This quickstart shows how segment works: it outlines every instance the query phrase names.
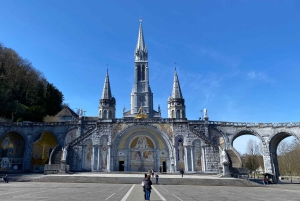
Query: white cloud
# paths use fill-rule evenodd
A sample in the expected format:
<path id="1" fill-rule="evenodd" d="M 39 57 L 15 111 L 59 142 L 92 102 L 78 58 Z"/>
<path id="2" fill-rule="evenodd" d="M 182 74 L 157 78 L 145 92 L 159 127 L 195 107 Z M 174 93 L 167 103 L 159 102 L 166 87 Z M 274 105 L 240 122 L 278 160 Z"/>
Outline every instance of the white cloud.
<path id="1" fill-rule="evenodd" d="M 247 73 L 247 75 L 248 79 L 255 80 L 257 80 L 270 83 L 274 83 L 276 81 L 271 79 L 266 75 L 266 74 L 262 72 L 251 71 Z"/>

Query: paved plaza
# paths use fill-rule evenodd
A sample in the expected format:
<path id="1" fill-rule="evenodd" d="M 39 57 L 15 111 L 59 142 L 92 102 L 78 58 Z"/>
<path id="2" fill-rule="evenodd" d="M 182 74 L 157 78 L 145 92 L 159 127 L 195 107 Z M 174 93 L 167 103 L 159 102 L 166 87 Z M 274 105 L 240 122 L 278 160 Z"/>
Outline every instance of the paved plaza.
<path id="1" fill-rule="evenodd" d="M 11 182 L 9 183 L 0 183 L 0 196 L 1 200 L 13 200 L 17 201 L 21 200 L 36 201 L 45 200 L 49 201 L 80 200 L 117 201 L 143 201 L 143 192 L 140 184 L 112 184 L 90 183 L 63 183 L 41 182 Z M 299 200 L 300 195 L 299 188 L 300 186 L 296 184 L 287 184 L 283 185 L 274 185 L 254 187 L 242 187 L 220 186 L 202 186 L 180 185 L 153 185 L 153 189 L 151 195 L 151 201 L 161 201 L 165 200 L 174 201 L 192 201 L 196 200 L 213 201 L 217 200 L 232 201 L 250 200 L 277 201 L 289 200 L 290 201 Z"/>

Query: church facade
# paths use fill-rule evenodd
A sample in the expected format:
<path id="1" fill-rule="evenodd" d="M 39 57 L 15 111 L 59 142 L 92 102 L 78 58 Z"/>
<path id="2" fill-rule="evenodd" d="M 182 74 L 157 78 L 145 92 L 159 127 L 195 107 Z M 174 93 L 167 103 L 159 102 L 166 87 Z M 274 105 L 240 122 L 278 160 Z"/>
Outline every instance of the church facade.
<path id="1" fill-rule="evenodd" d="M 198 172 L 221 173 L 225 175 L 240 174 L 243 170 L 241 157 L 233 146 L 233 140 L 242 135 L 249 134 L 258 137 L 262 145 L 262 151 L 264 166 L 264 172 L 272 174 L 276 177 L 280 175 L 277 156 L 277 146 L 286 137 L 293 136 L 300 141 L 300 122 L 278 123 L 257 123 L 223 122 L 209 120 L 207 110 L 204 108 L 204 118 L 197 120 L 187 120 L 185 101 L 180 86 L 179 77 L 175 69 L 172 89 L 170 89 L 171 94 L 167 100 L 168 114 L 167 118 L 162 118 L 160 108 L 153 110 L 153 94 L 150 87 L 149 78 L 148 52 L 144 38 L 142 26 L 140 21 L 137 45 L 134 54 L 134 74 L 133 87 L 130 96 L 130 110 L 123 109 L 123 118 L 116 118 L 116 99 L 112 96 L 108 71 L 106 75 L 104 85 L 98 109 L 98 117 L 85 117 L 80 109 L 78 115 L 69 108 L 65 108 L 56 115 L 57 121 L 53 122 L 29 122 L 15 123 L 0 122 L 0 171 L 43 171 L 48 167 L 62 170 L 81 171 L 147 171 L 151 169 L 164 172 L 178 172 L 182 169 L 186 172 Z"/>
<path id="2" fill-rule="evenodd" d="M 203 171 L 218 172 L 220 165 L 219 149 L 215 146 L 205 144 L 201 138 L 191 132 L 188 128 L 190 126 L 197 128 L 200 134 L 205 136 L 205 121 L 187 121 L 185 113 L 185 103 L 181 90 L 178 76 L 175 69 L 173 86 L 171 95 L 168 99 L 168 118 L 162 118 L 159 106 L 157 111 L 153 109 L 153 94 L 150 87 L 149 78 L 148 52 L 145 41 L 141 21 L 140 24 L 137 44 L 134 53 L 134 82 L 130 98 L 130 110 L 123 109 L 123 117 L 119 119 L 115 117 L 116 101 L 112 96 L 108 72 L 106 75 L 102 95 L 99 104 L 97 125 L 92 133 L 82 141 L 82 145 L 70 146 L 67 164 L 70 164 L 70 169 L 79 171 L 83 170 L 94 171 L 148 171 L 149 169 L 160 170 L 164 172 L 176 172 L 182 169 L 188 172 Z M 66 136 L 65 145 L 66 145 L 76 138 L 82 135 L 77 129 L 74 133 L 78 133 L 75 138 Z M 207 112 L 204 119 L 208 120 Z"/>

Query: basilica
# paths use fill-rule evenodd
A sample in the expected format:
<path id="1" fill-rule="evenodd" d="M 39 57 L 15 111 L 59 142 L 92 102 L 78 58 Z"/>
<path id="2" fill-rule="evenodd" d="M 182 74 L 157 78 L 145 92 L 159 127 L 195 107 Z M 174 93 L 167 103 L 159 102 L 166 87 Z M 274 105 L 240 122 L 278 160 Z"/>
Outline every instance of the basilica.
<path id="1" fill-rule="evenodd" d="M 148 52 L 143 33 L 142 22 L 140 21 L 137 43 L 134 53 L 134 77 L 132 90 L 130 96 L 130 110 L 123 109 L 123 117 L 116 118 L 116 100 L 112 95 L 108 71 L 105 77 L 103 89 L 99 102 L 98 115 L 93 117 L 86 117 L 81 109 L 76 113 L 66 106 L 55 117 L 55 121 L 49 122 L 23 122 L 19 123 L 9 122 L 0 122 L 0 171 L 31 171 L 35 172 L 48 171 L 52 173 L 60 171 L 108 171 L 146 172 L 150 169 L 163 172 L 174 173 L 183 170 L 187 173 L 211 173 L 236 176 L 245 173 L 240 155 L 233 147 L 233 142 L 237 137 L 247 134 L 257 136 L 261 143 L 264 165 L 264 172 L 280 176 L 276 151 L 279 141 L 289 136 L 293 136 L 300 140 L 300 123 L 255 123 L 223 122 L 209 120 L 208 111 L 204 109 L 204 119 L 190 120 L 186 118 L 186 109 L 185 100 L 180 87 L 179 76 L 175 70 L 172 88 L 165 90 L 170 90 L 171 94 L 167 99 L 168 117 L 161 117 L 160 106 L 156 111 L 153 107 L 153 94 L 150 87 L 149 78 Z"/>
<path id="2" fill-rule="evenodd" d="M 130 96 L 130 110 L 123 109 L 123 118 L 116 118 L 116 100 L 112 95 L 108 71 L 106 74 L 101 98 L 99 102 L 98 114 L 98 118 L 92 121 L 92 118 L 82 119 L 82 112 L 79 112 L 78 120 L 82 126 L 90 126 L 91 132 L 83 128 L 69 132 L 65 138 L 64 146 L 70 145 L 68 149 L 69 154 L 66 162 L 72 170 L 83 171 L 146 171 L 150 169 L 159 170 L 166 172 L 176 172 L 182 169 L 188 172 L 205 171 L 214 172 L 218 172 L 220 167 L 219 144 L 222 143 L 221 136 L 215 135 L 212 142 L 209 137 L 208 131 L 205 127 L 205 121 L 208 122 L 208 116 L 205 108 L 205 120 L 190 121 L 186 119 L 186 108 L 177 73 L 175 68 L 172 92 L 171 96 L 166 100 L 168 103 L 168 118 L 162 118 L 159 106 L 157 111 L 153 109 L 153 94 L 150 87 L 149 78 L 148 52 L 143 33 L 142 22 L 140 22 L 137 44 L 134 53 L 134 74 L 133 87 Z M 72 141 L 85 135 L 84 132 L 90 133 L 79 142 L 72 144 Z M 189 129 L 191 126 L 194 132 Z"/>

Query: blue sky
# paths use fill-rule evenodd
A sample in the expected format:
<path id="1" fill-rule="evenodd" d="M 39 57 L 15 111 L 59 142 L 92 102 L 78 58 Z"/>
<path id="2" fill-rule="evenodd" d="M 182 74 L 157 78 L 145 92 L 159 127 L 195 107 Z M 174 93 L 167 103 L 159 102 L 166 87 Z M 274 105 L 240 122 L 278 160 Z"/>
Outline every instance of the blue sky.
<path id="1" fill-rule="evenodd" d="M 154 98 L 154 108 L 161 106 L 163 117 L 167 117 L 167 98 L 171 94 L 175 62 L 186 106 L 186 114 L 189 119 L 199 119 L 202 108 L 207 108 L 210 120 L 246 122 L 298 122 L 300 111 L 299 103 L 300 45 L 300 1 L 285 0 L 259 1 L 252 0 L 178 1 L 174 0 L 154 1 L 123 0 L 81 1 L 74 0 L 70 1 L 28 1 L 18 0 L 10 1 L 0 0 L 1 9 L 0 18 L 0 42 L 16 51 L 24 58 L 30 60 L 35 68 L 42 72 L 49 82 L 53 83 L 64 95 L 65 101 L 72 108 L 83 108 L 88 116 L 96 116 L 104 82 L 107 65 L 113 94 L 117 102 L 117 117 L 121 119 L 123 107 L 130 108 L 130 94 L 133 84 L 134 51 L 138 36 L 139 18 L 142 17 L 145 40 L 149 54 L 150 83 Z M 237 146 L 243 147 L 242 141 Z"/>

